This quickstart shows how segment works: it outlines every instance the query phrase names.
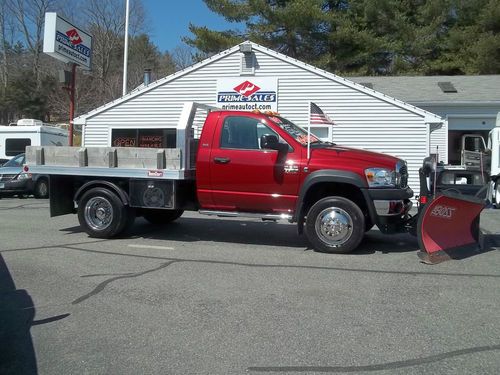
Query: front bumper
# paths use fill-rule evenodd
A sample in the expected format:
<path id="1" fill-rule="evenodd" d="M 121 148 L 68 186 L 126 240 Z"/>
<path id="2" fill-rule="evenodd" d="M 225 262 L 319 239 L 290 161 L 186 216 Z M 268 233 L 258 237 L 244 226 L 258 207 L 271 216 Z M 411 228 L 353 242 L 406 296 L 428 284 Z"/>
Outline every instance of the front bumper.
<path id="1" fill-rule="evenodd" d="M 409 199 L 404 200 L 375 200 L 374 203 L 375 209 L 378 216 L 399 216 L 408 213 L 411 208 L 413 204 Z"/>
<path id="2" fill-rule="evenodd" d="M 366 192 L 370 217 L 373 223 L 377 225 L 381 232 L 386 233 L 390 233 L 399 232 L 404 230 L 404 225 L 408 218 L 408 214 L 412 206 L 410 199 L 413 195 L 412 189 L 407 188 L 405 189 L 366 189 L 365 192 Z"/>
<path id="3" fill-rule="evenodd" d="M 31 178 L 30 179 L 18 180 L 0 181 L 0 193 L 28 193 L 33 191 L 33 182 Z"/>

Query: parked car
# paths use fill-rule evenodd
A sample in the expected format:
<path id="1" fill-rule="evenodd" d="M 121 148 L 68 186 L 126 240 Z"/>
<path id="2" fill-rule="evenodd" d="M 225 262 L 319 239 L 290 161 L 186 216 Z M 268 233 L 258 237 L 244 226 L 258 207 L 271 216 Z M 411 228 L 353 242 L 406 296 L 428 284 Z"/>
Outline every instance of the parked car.
<path id="1" fill-rule="evenodd" d="M 25 154 L 23 153 L 14 157 L 0 167 L 0 195 L 15 195 L 22 196 L 32 194 L 37 198 L 48 198 L 49 192 L 48 176 L 42 175 L 32 175 L 34 174 L 24 172 L 23 165 L 25 162 Z"/>

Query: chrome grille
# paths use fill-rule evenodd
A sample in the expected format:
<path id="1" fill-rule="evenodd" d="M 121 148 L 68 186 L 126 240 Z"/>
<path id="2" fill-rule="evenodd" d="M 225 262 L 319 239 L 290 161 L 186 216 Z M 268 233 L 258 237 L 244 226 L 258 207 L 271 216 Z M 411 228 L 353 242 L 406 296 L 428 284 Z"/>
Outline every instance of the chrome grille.
<path id="1" fill-rule="evenodd" d="M 2 174 L 4 175 L 0 175 L 0 181 L 9 181 L 16 177 L 18 175 L 14 174 Z"/>

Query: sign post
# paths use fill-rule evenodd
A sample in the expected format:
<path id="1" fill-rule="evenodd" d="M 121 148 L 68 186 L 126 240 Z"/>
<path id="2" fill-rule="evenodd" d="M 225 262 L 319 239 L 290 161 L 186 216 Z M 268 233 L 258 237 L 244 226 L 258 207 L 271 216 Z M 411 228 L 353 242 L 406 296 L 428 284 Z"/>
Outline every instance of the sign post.
<path id="1" fill-rule="evenodd" d="M 53 12 L 47 12 L 45 15 L 45 22 L 43 52 L 61 61 L 71 64 L 72 68 L 71 81 L 69 89 L 70 100 L 69 121 L 69 145 L 73 146 L 73 124 L 75 105 L 75 95 L 76 67 L 77 65 L 86 70 L 91 70 L 92 54 L 92 39 L 91 35 L 73 25 Z"/>
<path id="2" fill-rule="evenodd" d="M 75 101 L 75 94 L 76 72 L 76 65 L 74 62 L 72 65 L 71 82 L 69 91 L 70 97 L 70 110 L 69 119 L 70 123 L 69 130 L 69 146 L 73 146 L 73 129 L 74 131 L 73 122 L 74 117 Z"/>

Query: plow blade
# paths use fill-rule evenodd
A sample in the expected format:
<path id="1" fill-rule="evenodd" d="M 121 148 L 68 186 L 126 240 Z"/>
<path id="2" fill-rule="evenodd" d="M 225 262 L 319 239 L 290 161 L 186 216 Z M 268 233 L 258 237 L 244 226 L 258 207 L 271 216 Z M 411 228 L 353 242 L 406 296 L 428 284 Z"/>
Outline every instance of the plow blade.
<path id="1" fill-rule="evenodd" d="M 479 251 L 479 216 L 485 205 L 484 200 L 473 197 L 444 192 L 427 203 L 420 213 L 417 225 L 417 237 L 420 249 L 418 255 L 422 262 L 429 264 L 436 264 L 451 259 L 461 259 Z"/>

